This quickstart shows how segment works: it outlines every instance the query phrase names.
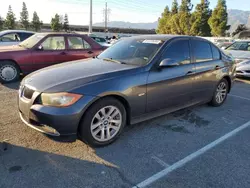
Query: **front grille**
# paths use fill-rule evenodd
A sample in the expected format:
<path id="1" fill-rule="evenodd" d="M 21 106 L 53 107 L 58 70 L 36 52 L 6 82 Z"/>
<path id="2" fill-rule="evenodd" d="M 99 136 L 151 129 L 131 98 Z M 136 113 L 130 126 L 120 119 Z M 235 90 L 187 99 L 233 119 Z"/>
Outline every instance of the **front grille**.
<path id="1" fill-rule="evenodd" d="M 23 97 L 25 97 L 27 99 L 31 99 L 33 95 L 34 92 L 35 91 L 25 86 L 23 89 Z"/>

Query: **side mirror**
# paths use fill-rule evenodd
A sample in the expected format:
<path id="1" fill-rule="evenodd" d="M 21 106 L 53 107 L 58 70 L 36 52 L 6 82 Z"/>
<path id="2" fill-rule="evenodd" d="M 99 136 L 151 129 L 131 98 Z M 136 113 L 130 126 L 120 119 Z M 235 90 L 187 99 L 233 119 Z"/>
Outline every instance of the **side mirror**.
<path id="1" fill-rule="evenodd" d="M 37 48 L 37 50 L 42 51 L 43 50 L 43 46 L 41 45 L 40 44 Z"/>
<path id="2" fill-rule="evenodd" d="M 180 65 L 179 64 L 176 60 L 170 59 L 164 59 L 164 61 L 163 59 L 159 65 L 159 67 L 172 67 Z"/>

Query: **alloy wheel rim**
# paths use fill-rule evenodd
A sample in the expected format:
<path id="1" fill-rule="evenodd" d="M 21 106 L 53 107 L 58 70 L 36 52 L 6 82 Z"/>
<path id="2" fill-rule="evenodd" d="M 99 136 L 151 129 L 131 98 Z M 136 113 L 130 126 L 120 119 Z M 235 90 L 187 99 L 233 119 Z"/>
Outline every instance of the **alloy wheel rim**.
<path id="1" fill-rule="evenodd" d="M 122 123 L 122 115 L 120 111 L 117 107 L 113 106 L 107 106 L 102 108 L 95 114 L 95 115 L 92 120 L 91 125 L 91 133 L 95 140 L 102 142 L 108 141 L 115 137 L 118 133 L 121 127 Z"/>
<path id="2" fill-rule="evenodd" d="M 216 102 L 220 104 L 221 103 L 225 100 L 227 93 L 227 87 L 225 82 L 221 82 L 218 86 L 217 89 L 216 98 Z"/>
<path id="3" fill-rule="evenodd" d="M 9 81 L 13 80 L 16 76 L 17 75 L 17 71 L 15 67 L 11 65 L 5 65 L 1 67 L 0 70 L 0 75 L 1 79 L 5 81 Z"/>

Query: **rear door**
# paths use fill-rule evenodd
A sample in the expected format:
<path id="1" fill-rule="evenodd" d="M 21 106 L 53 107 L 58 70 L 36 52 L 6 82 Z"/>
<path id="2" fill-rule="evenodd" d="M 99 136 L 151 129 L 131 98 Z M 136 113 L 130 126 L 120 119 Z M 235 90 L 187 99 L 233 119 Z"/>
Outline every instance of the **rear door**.
<path id="1" fill-rule="evenodd" d="M 42 48 L 39 49 L 39 48 L 33 50 L 32 54 L 32 58 L 34 67 L 35 70 L 43 68 L 49 66 L 67 61 L 67 57 L 66 59 L 67 54 L 66 52 L 65 37 L 63 36 L 48 36 L 37 46 Z"/>
<path id="2" fill-rule="evenodd" d="M 179 64 L 177 66 L 161 68 L 156 68 L 150 71 L 148 79 L 147 92 L 147 112 L 150 112 L 162 109 L 167 109 L 171 111 L 188 106 L 192 104 L 192 96 L 193 92 L 192 88 L 192 84 L 194 77 L 195 67 L 191 62 L 190 49 L 190 45 L 189 38 L 184 38 L 180 39 L 176 39 L 169 44 L 164 51 L 161 58 L 159 59 L 159 63 L 164 59 L 170 59 L 175 61 Z"/>
<path id="3" fill-rule="evenodd" d="M 67 36 L 67 42 L 68 46 L 67 53 L 67 60 L 70 61 L 82 59 L 90 58 L 95 56 L 99 54 L 96 53 L 96 50 L 91 46 L 89 42 L 86 41 L 83 37 L 79 36 Z"/>
<path id="4" fill-rule="evenodd" d="M 196 71 L 195 76 L 195 80 L 193 84 L 194 94 L 195 95 L 194 100 L 195 103 L 199 103 L 205 101 L 210 100 L 213 94 L 215 88 L 220 78 L 219 74 L 224 65 L 223 61 L 221 59 L 221 54 L 217 47 L 205 40 L 199 39 L 192 39 L 191 42 L 193 55 L 194 57 L 194 63 Z"/>

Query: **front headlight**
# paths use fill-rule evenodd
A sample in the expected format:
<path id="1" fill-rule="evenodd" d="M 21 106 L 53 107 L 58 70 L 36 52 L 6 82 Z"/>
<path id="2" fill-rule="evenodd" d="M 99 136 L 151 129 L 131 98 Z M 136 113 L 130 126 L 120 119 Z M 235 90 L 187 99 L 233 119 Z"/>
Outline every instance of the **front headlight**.
<path id="1" fill-rule="evenodd" d="M 246 65 L 249 65 L 250 64 L 250 60 L 245 60 L 241 61 L 241 62 L 237 64 L 237 68 L 238 67 Z"/>
<path id="2" fill-rule="evenodd" d="M 43 105 L 47 106 L 62 107 L 66 107 L 72 105 L 78 101 L 82 96 L 82 95 L 70 93 L 42 93 L 41 96 L 41 101 Z"/>

